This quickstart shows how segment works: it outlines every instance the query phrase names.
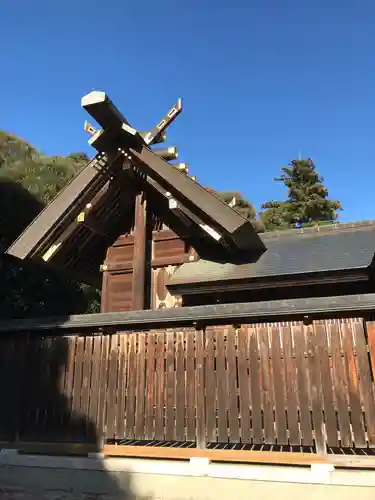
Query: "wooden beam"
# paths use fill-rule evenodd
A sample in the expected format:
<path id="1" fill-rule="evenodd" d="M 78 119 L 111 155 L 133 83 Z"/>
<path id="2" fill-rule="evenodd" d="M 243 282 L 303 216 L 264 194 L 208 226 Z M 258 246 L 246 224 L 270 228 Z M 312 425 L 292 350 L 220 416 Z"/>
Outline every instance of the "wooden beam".
<path id="1" fill-rule="evenodd" d="M 60 191 L 56 197 L 31 223 L 13 244 L 9 248 L 6 253 L 22 260 L 29 257 L 38 250 L 51 235 L 62 220 L 69 215 L 71 210 L 78 206 L 84 207 L 93 197 L 100 188 L 104 185 L 110 173 L 102 174 L 98 171 L 98 165 L 102 168 L 106 167 L 108 163 L 107 155 L 99 154 L 88 163 L 68 184 L 65 188 Z"/>
<path id="2" fill-rule="evenodd" d="M 142 192 L 136 196 L 135 205 L 134 241 L 133 262 L 133 275 L 132 298 L 132 306 L 133 310 L 141 310 L 145 308 L 146 273 L 147 263 L 147 226 L 146 207 L 147 201 Z"/>
<path id="3" fill-rule="evenodd" d="M 375 469 L 375 456 L 359 455 L 328 455 L 323 457 L 313 453 L 296 452 L 232 450 L 184 448 L 160 446 L 114 445 L 105 445 L 101 448 L 97 444 L 38 442 L 21 442 L 0 442 L 0 449 L 12 449 L 24 454 L 36 454 L 70 456 L 85 456 L 91 453 L 100 453 L 106 457 L 124 457 L 173 460 L 189 460 L 193 458 L 206 458 L 213 462 L 237 463 L 298 466 L 308 466 L 318 463 L 331 464 L 338 468 Z"/>
<path id="4" fill-rule="evenodd" d="M 314 463 L 327 463 L 327 460 L 313 453 L 260 451 L 231 450 L 187 448 L 183 448 L 159 446 L 104 445 L 103 452 L 104 456 L 123 457 L 152 458 L 159 459 L 184 460 L 189 460 L 192 458 L 205 458 L 217 462 L 267 463 L 271 464 L 292 465 L 310 465 Z"/>

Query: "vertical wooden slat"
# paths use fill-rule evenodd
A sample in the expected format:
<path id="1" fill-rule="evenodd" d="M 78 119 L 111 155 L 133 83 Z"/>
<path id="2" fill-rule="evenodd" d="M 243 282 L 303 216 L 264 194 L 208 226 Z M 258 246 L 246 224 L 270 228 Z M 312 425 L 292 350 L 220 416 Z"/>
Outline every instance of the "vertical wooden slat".
<path id="1" fill-rule="evenodd" d="M 299 429 L 298 414 L 298 402 L 297 375 L 295 359 L 294 360 L 293 351 L 292 332 L 289 325 L 282 325 L 281 330 L 283 345 L 283 354 L 285 377 L 286 395 L 287 417 L 289 436 L 289 445 L 301 445 L 301 438 Z"/>
<path id="2" fill-rule="evenodd" d="M 128 382 L 126 405 L 126 416 L 125 437 L 128 439 L 135 439 L 135 421 L 136 399 L 137 368 L 136 357 L 137 359 L 137 333 L 132 332 L 129 337 L 129 351 L 127 376 Z"/>
<path id="3" fill-rule="evenodd" d="M 66 372 L 64 386 L 64 392 L 66 403 L 66 409 L 65 414 L 63 418 L 63 426 L 67 426 L 71 419 L 73 406 L 73 393 L 74 373 L 74 369 L 75 355 L 77 343 L 77 337 L 67 337 L 67 351 Z"/>
<path id="4" fill-rule="evenodd" d="M 205 371 L 206 379 L 205 377 L 206 391 L 206 416 L 207 438 L 207 442 L 214 442 L 217 440 L 216 429 L 216 391 L 215 354 L 214 347 L 215 336 L 213 327 L 208 327 L 206 331 L 205 364 Z"/>
<path id="5" fill-rule="evenodd" d="M 195 330 L 190 329 L 186 331 L 186 382 L 187 380 L 186 389 L 186 416 L 187 438 L 188 441 L 196 441 L 196 417 L 195 394 Z"/>
<path id="6" fill-rule="evenodd" d="M 261 370 L 260 384 L 262 396 L 262 403 L 264 419 L 264 425 L 265 443 L 270 444 L 275 444 L 274 411 L 274 401 L 272 377 L 271 364 L 270 360 L 269 339 L 268 330 L 267 326 L 260 326 L 257 328 L 259 343 Z"/>
<path id="7" fill-rule="evenodd" d="M 49 363 L 45 339 L 43 338 L 39 340 L 39 357 L 36 378 L 36 384 L 38 392 L 36 396 L 37 405 L 36 406 L 36 420 L 35 435 L 36 439 L 42 439 L 45 420 L 47 389 L 49 374 Z M 78 404 L 77 414 L 79 414 L 79 406 Z"/>
<path id="8" fill-rule="evenodd" d="M 227 379 L 225 361 L 225 330 L 220 327 L 216 327 L 215 331 L 216 341 L 216 370 L 217 392 L 218 427 L 218 441 L 221 443 L 228 442 L 227 408 L 227 396 L 228 392 L 227 387 Z"/>
<path id="9" fill-rule="evenodd" d="M 137 379 L 136 398 L 135 431 L 135 438 L 142 441 L 145 437 L 145 368 L 146 370 L 145 361 L 145 333 L 139 333 L 138 336 L 137 369 Z"/>
<path id="10" fill-rule="evenodd" d="M 125 332 L 119 335 L 119 343 L 118 376 L 117 399 L 116 428 L 115 434 L 117 439 L 124 439 L 125 435 L 125 420 L 126 398 L 127 374 L 127 368 L 128 354 L 127 350 L 128 344 L 128 336 Z"/>
<path id="11" fill-rule="evenodd" d="M 313 326 L 306 327 L 306 334 L 308 350 L 308 362 L 310 378 L 310 394 L 312 410 L 312 416 L 314 429 L 316 449 L 317 453 L 321 455 L 326 454 L 327 451 L 323 416 L 322 383 L 318 344 Z"/>
<path id="12" fill-rule="evenodd" d="M 281 356 L 281 341 L 280 337 L 281 333 L 280 326 L 272 326 L 269 330 L 271 342 L 271 351 L 272 373 L 274 384 L 275 406 L 275 418 L 277 443 L 281 445 L 288 444 L 286 416 L 285 389 L 284 373 Z"/>
<path id="13" fill-rule="evenodd" d="M 146 382 L 146 397 L 145 420 L 145 439 L 151 440 L 154 439 L 154 417 L 155 395 L 156 370 L 155 363 L 155 333 L 151 331 L 148 333 L 147 350 L 147 359 Z"/>
<path id="14" fill-rule="evenodd" d="M 44 339 L 45 363 L 44 382 L 42 401 L 43 399 L 43 413 L 42 417 L 39 421 L 40 429 L 40 436 L 48 440 L 52 440 L 55 436 L 53 436 L 53 421 L 55 406 L 57 406 L 56 393 L 57 376 L 54 352 L 54 338 L 48 337 Z M 82 418 L 81 410 L 79 412 L 80 419 Z M 83 425 L 81 430 L 84 430 Z"/>
<path id="15" fill-rule="evenodd" d="M 30 373 L 26 371 L 27 363 L 27 357 L 29 342 L 28 337 L 14 340 L 13 359 L 16 357 L 18 364 L 14 373 L 12 388 L 14 392 L 14 405 L 13 422 L 14 428 L 13 435 L 16 440 L 20 438 L 21 422 L 21 413 L 23 410 L 22 405 L 24 397 L 24 379 L 30 377 Z M 55 400 L 60 400 L 61 391 L 55 396 Z M 2 366 L 1 361 L 0 362 L 0 371 Z M 60 386 L 58 388 L 60 391 Z M 1 350 L 1 343 L 0 348 Z"/>
<path id="16" fill-rule="evenodd" d="M 337 407 L 341 446 L 346 447 L 350 447 L 352 444 L 352 439 L 350 425 L 349 412 L 348 410 L 349 404 L 347 396 L 347 385 L 346 374 L 344 368 L 343 360 L 341 354 L 341 344 L 339 327 L 336 321 L 334 322 L 330 322 L 329 325 L 331 335 L 332 359 L 334 386 L 334 393 Z"/>
<path id="17" fill-rule="evenodd" d="M 206 447 L 206 435 L 205 433 L 206 429 L 205 406 L 205 393 L 204 370 L 204 330 L 197 330 L 196 335 L 196 397 L 197 419 L 197 447 L 202 449 Z"/>
<path id="18" fill-rule="evenodd" d="M 244 443 L 250 444 L 252 439 L 251 418 L 250 410 L 251 406 L 250 391 L 249 359 L 248 361 L 249 353 L 247 331 L 245 327 L 243 327 L 238 330 L 238 368 L 239 390 L 240 409 L 241 429 L 241 442 Z"/>
<path id="19" fill-rule="evenodd" d="M 47 354 L 46 369 L 45 405 L 46 410 L 45 415 L 45 419 L 44 438 L 47 440 L 60 440 L 62 437 L 57 425 L 60 416 L 64 405 L 64 401 L 61 397 L 59 390 L 61 386 L 60 376 L 61 372 L 64 372 L 65 354 L 63 350 L 63 339 L 54 337 L 55 338 L 49 337 L 46 341 Z"/>
<path id="20" fill-rule="evenodd" d="M 366 327 L 368 343 L 370 359 L 371 367 L 372 371 L 372 375 L 374 378 L 375 372 L 375 322 L 373 321 L 370 321 L 366 322 Z"/>
<path id="21" fill-rule="evenodd" d="M 22 402 L 20 410 L 20 439 L 25 440 L 35 438 L 33 435 L 35 420 L 32 415 L 36 412 L 34 410 L 37 403 L 35 396 L 37 390 L 35 376 L 31 377 L 30 374 L 34 374 L 37 372 L 38 360 L 38 349 L 39 345 L 34 338 L 30 338 L 27 347 L 26 373 L 29 376 L 25 376 L 23 381 L 22 396 Z M 0 351 L 0 363 L 2 374 L 0 378 L 0 393 L 4 394 L 3 390 L 4 384 L 8 383 L 6 376 L 6 363 L 12 361 L 6 357 L 6 341 L 2 339 Z M 0 439 L 7 439 L 3 434 L 5 430 L 2 421 L 3 415 L 0 410 Z"/>
<path id="22" fill-rule="evenodd" d="M 56 411 L 54 417 L 54 435 L 56 440 L 59 440 L 63 433 L 63 428 L 62 423 L 68 406 L 68 402 L 65 396 L 65 381 L 67 374 L 68 343 L 66 337 L 57 337 L 57 355 L 58 361 L 56 361 L 55 373 L 57 380 L 58 395 L 57 399 L 61 402 L 56 402 Z M 27 372 L 26 371 L 24 377 L 25 377 Z"/>
<path id="23" fill-rule="evenodd" d="M 174 337 L 174 332 L 167 331 L 166 335 L 167 339 L 166 360 L 166 440 L 175 440 L 175 395 L 176 385 L 174 364 L 175 360 Z"/>
<path id="24" fill-rule="evenodd" d="M 97 426 L 98 440 L 100 444 L 105 437 L 105 424 L 107 401 L 108 374 L 110 351 L 110 335 L 102 335 L 102 349 L 100 359 L 99 391 L 98 398 Z"/>
<path id="25" fill-rule="evenodd" d="M 364 447 L 367 445 L 365 435 L 362 409 L 361 406 L 360 383 L 355 358 L 352 331 L 347 320 L 342 320 L 341 325 L 342 345 L 344 352 L 344 358 L 348 383 L 347 390 L 348 390 L 350 409 L 350 417 L 354 438 L 354 442 L 357 447 Z"/>
<path id="26" fill-rule="evenodd" d="M 251 392 L 252 410 L 251 408 L 252 425 L 254 440 L 254 444 L 262 444 L 264 439 L 263 435 L 262 414 L 262 399 L 261 395 L 262 379 L 260 360 L 259 344 L 258 343 L 257 331 L 255 327 L 248 327 L 247 330 L 250 367 L 250 380 Z"/>
<path id="27" fill-rule="evenodd" d="M 336 409 L 334 404 L 333 389 L 333 383 L 330 364 L 329 353 L 329 333 L 326 327 L 326 321 L 314 321 L 315 337 L 318 348 L 318 357 L 320 364 L 324 413 L 325 426 L 327 437 L 327 445 L 331 447 L 337 447 L 339 443 L 338 442 L 337 421 L 336 416 Z"/>
<path id="28" fill-rule="evenodd" d="M 238 403 L 237 375 L 236 358 L 236 349 L 235 342 L 236 330 L 233 328 L 227 328 L 226 331 L 227 340 L 226 345 L 227 369 L 227 375 L 228 379 L 227 383 L 228 395 L 227 394 L 228 402 L 229 437 L 229 442 L 234 443 L 240 442 L 239 418 Z"/>
<path id="29" fill-rule="evenodd" d="M 177 332 L 176 335 L 176 435 L 175 437 L 177 441 L 185 441 L 185 386 L 186 382 L 185 377 L 185 371 L 184 362 L 185 358 L 184 347 L 184 332 Z"/>
<path id="30" fill-rule="evenodd" d="M 98 423 L 97 421 L 99 389 L 100 369 L 101 356 L 102 342 L 102 336 L 98 335 L 93 338 L 92 370 L 91 379 L 90 391 L 89 410 L 89 415 L 90 421 L 96 429 Z"/>
<path id="31" fill-rule="evenodd" d="M 115 437 L 115 432 L 116 406 L 116 402 L 118 382 L 118 350 L 119 336 L 116 334 L 112 334 L 110 340 L 109 372 L 108 375 L 107 402 L 106 423 L 106 436 L 107 440 L 113 440 Z"/>
<path id="32" fill-rule="evenodd" d="M 308 369 L 305 354 L 306 349 L 305 338 L 305 333 L 301 324 L 297 324 L 292 327 L 296 353 L 297 379 L 298 390 L 300 407 L 299 406 L 300 418 L 300 423 L 302 435 L 302 444 L 305 446 L 309 446 L 313 445 L 312 431 L 310 413 L 310 405 L 308 389 Z"/>
<path id="33" fill-rule="evenodd" d="M 375 402 L 373 382 L 371 376 L 370 366 L 365 339 L 365 334 L 362 321 L 357 321 L 352 323 L 353 332 L 355 340 L 359 374 L 359 378 L 361 382 L 361 391 L 366 421 L 368 440 L 371 447 L 375 446 Z"/>
<path id="34" fill-rule="evenodd" d="M 72 408 L 74 417 L 73 424 L 71 428 L 71 431 L 73 435 L 73 439 L 76 440 L 81 439 L 82 426 L 82 422 L 80 420 L 80 407 L 81 403 L 82 383 L 83 362 L 84 358 L 84 345 L 85 341 L 84 337 L 79 337 L 77 340 L 77 345 L 74 366 L 74 373 L 73 396 L 73 403 Z"/>
<path id="35" fill-rule="evenodd" d="M 160 332 L 156 333 L 156 349 L 155 353 L 156 363 L 155 386 L 155 440 L 164 440 L 164 410 L 165 400 L 164 396 L 165 386 L 165 346 L 165 334 Z"/>
<path id="36" fill-rule="evenodd" d="M 15 395 L 15 389 L 12 383 L 16 371 L 18 367 L 16 352 L 16 346 L 13 340 L 8 339 L 1 342 L 2 355 L 1 366 L 2 371 L 1 390 L 0 394 L 2 398 L 0 414 L 0 434 L 5 441 L 14 441 L 15 437 L 14 419 Z"/>
<path id="37" fill-rule="evenodd" d="M 93 342 L 93 338 L 89 335 L 85 340 L 85 345 L 83 366 L 82 377 L 82 387 L 81 406 L 80 410 L 82 418 L 86 419 L 87 427 L 89 423 L 89 402 L 90 396 L 91 374 L 92 362 Z"/>
<path id="38" fill-rule="evenodd" d="M 132 310 L 141 310 L 145 308 L 146 299 L 145 294 L 146 286 L 147 250 L 147 219 L 146 200 L 143 193 L 136 194 L 135 205 L 134 238 L 133 268 L 132 291 Z"/>

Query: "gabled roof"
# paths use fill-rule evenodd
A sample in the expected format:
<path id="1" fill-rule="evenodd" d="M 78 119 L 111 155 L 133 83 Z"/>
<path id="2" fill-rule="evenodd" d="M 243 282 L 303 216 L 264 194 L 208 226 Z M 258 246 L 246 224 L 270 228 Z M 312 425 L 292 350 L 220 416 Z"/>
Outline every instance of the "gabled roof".
<path id="1" fill-rule="evenodd" d="M 137 192 L 144 191 L 147 195 L 154 212 L 179 235 L 196 241 L 215 253 L 233 260 L 245 254 L 254 260 L 266 249 L 251 223 L 209 191 L 152 152 L 149 146 L 163 131 L 164 124 L 168 122 L 168 115 L 149 133 L 137 133 L 103 92 L 94 92 L 83 98 L 83 105 L 103 127 L 89 141 L 92 146 L 98 149 L 98 153 L 33 221 L 6 252 L 20 259 L 31 259 L 70 269 L 78 278 L 88 275 L 102 263 L 106 249 L 119 235 L 132 231 L 134 216 L 134 199 Z"/>
<path id="2" fill-rule="evenodd" d="M 262 240 L 268 249 L 255 263 L 236 265 L 229 263 L 219 263 L 202 259 L 197 262 L 184 264 L 176 271 L 167 287 L 179 293 L 193 285 L 199 286 L 202 292 L 205 286 L 211 286 L 216 283 L 237 283 L 246 281 L 250 288 L 252 283 L 268 282 L 276 279 L 280 281 L 293 277 L 297 279 L 302 275 L 306 276 L 319 273 L 334 273 L 344 271 L 366 270 L 372 264 L 375 253 L 375 221 L 370 221 L 355 223 L 337 224 L 267 233 L 261 235 Z"/>

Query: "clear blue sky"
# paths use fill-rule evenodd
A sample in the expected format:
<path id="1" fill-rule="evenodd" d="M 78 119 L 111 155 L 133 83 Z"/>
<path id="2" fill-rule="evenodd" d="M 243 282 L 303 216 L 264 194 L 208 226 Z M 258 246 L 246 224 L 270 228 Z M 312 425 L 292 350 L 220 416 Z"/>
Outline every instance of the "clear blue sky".
<path id="1" fill-rule="evenodd" d="M 344 207 L 341 221 L 375 218 L 375 171 L 373 163 L 375 156 L 375 0 L 248 0 L 236 1 L 192 0 L 188 1 L 70 0 L 2 0 L 0 7 L 0 96 L 0 127 L 24 137 L 47 154 L 64 154 L 76 151 L 90 151 L 82 128 L 85 114 L 80 107 L 80 97 L 94 89 L 105 90 L 136 128 L 150 128 L 180 96 L 184 98 L 184 112 L 170 130 L 168 145 L 179 145 L 181 161 L 190 163 L 190 173 L 203 183 L 221 190 L 240 190 L 258 207 L 264 200 L 284 198 L 284 189 L 272 180 L 286 163 L 300 154 L 305 157 L 311 156 L 325 179 L 331 197 L 340 199 Z"/>

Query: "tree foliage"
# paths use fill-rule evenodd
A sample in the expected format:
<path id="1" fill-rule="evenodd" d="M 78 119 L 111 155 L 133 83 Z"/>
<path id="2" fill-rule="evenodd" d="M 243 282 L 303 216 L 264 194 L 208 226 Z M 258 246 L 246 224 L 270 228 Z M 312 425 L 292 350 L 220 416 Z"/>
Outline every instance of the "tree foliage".
<path id="1" fill-rule="evenodd" d="M 0 250 L 5 250 L 37 215 L 45 205 L 53 199 L 56 195 L 87 161 L 87 157 L 80 153 L 66 157 L 58 156 L 54 157 L 42 155 L 26 142 L 4 132 L 0 132 Z M 76 283 L 57 272 L 28 263 L 21 262 L 4 254 L 1 258 L 0 277 L 0 317 L 26 317 L 48 315 L 62 315 L 75 313 L 96 312 L 99 305 L 99 296 L 98 291 L 89 286 Z"/>
<path id="2" fill-rule="evenodd" d="M 288 189 L 287 201 L 270 201 L 263 204 L 262 209 L 261 218 L 267 230 L 281 229 L 333 223 L 338 219 L 338 211 L 342 209 L 340 202 L 336 200 L 330 200 L 328 197 L 328 190 L 325 186 L 323 177 L 319 175 L 313 162 L 310 158 L 303 160 L 293 160 L 288 167 L 284 167 L 280 176 L 274 180 L 278 182 L 282 182 Z"/>
<path id="3" fill-rule="evenodd" d="M 263 222 L 259 219 L 257 217 L 256 209 L 252 203 L 243 197 L 242 193 L 235 191 L 221 191 L 217 192 L 210 188 L 208 189 L 213 192 L 221 199 L 226 203 L 230 205 L 239 213 L 244 217 L 252 222 L 257 232 L 264 232 L 264 226 Z"/>

